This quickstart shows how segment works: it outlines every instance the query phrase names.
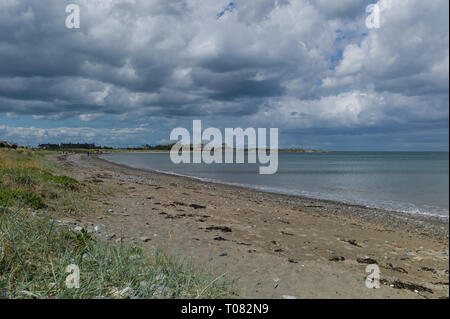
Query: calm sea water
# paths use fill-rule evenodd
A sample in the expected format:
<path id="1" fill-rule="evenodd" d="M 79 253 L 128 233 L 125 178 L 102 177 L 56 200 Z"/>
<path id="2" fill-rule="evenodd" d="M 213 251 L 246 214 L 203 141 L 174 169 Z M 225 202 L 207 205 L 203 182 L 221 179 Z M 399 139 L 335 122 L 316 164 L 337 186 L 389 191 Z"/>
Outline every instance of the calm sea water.
<path id="1" fill-rule="evenodd" d="M 273 192 L 331 200 L 393 210 L 445 216 L 449 216 L 449 152 L 331 152 L 327 153 L 279 153 L 279 171 L 273 175 L 258 175 L 259 164 L 173 164 L 170 160 L 169 154 L 105 154 L 102 158 L 132 167 L 200 178 L 204 180 L 248 187 Z"/>

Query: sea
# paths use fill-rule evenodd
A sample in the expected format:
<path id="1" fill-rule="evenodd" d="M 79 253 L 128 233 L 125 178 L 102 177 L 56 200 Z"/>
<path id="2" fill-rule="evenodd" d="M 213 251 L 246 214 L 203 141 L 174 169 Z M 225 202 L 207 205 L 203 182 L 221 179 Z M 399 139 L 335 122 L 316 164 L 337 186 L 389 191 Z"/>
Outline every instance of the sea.
<path id="1" fill-rule="evenodd" d="M 136 168 L 195 178 L 200 180 L 239 186 L 270 192 L 319 199 L 330 200 L 399 212 L 403 212 L 448 218 L 449 214 L 449 152 L 337 152 L 315 153 L 288 153 L 280 152 L 278 160 L 278 172 L 272 175 L 259 175 L 259 163 L 253 164 L 246 163 L 240 164 L 204 164 L 172 164 L 169 153 L 114 153 L 102 155 L 102 159 Z"/>

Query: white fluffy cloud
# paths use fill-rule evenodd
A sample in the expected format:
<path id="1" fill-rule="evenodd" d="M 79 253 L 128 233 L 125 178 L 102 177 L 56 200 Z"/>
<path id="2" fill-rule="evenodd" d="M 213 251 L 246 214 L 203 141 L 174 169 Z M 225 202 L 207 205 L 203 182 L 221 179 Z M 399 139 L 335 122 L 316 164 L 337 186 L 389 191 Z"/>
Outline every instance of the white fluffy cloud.
<path id="1" fill-rule="evenodd" d="M 294 129 L 355 129 L 392 126 L 411 124 L 411 130 L 417 122 L 432 123 L 448 129 L 448 82 L 449 66 L 448 1 L 397 0 L 380 0 L 378 4 L 381 8 L 381 28 L 368 30 L 364 23 L 368 1 L 352 0 L 335 1 L 315 0 L 241 0 L 232 1 L 176 0 L 84 0 L 73 1 L 81 6 L 81 30 L 65 29 L 65 3 L 57 0 L 9 0 L 1 2 L 0 19 L 0 116 L 28 115 L 37 120 L 57 120 L 73 119 L 80 122 L 80 126 L 111 118 L 126 125 L 139 125 L 155 118 L 165 119 L 206 118 L 218 127 L 226 119 L 242 126 L 267 124 Z M 101 137 L 102 131 L 92 130 Z"/>
<path id="2" fill-rule="evenodd" d="M 71 127 L 44 128 L 30 127 L 13 127 L 4 125 L 0 125 L 0 136 L 5 137 L 6 139 L 23 141 L 32 140 L 36 143 L 47 143 L 49 142 L 58 143 L 62 141 L 81 141 L 107 145 L 111 145 L 110 142 L 113 141 L 119 145 L 122 143 L 130 143 L 131 140 L 136 142 L 132 144 L 138 144 L 143 135 L 153 132 L 151 128 L 144 127 L 116 129 L 114 128 L 101 128 L 79 127 L 75 128 Z"/>

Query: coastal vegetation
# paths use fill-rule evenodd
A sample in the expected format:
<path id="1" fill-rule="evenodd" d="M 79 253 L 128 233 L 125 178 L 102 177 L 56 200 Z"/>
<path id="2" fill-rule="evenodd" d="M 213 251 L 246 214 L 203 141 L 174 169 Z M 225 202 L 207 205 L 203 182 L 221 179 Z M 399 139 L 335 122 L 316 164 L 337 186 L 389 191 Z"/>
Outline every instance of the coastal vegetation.
<path id="1" fill-rule="evenodd" d="M 141 247 L 123 241 L 113 242 L 103 239 L 84 229 L 74 230 L 60 223 L 57 218 L 73 211 L 82 211 L 87 214 L 92 208 L 90 204 L 96 195 L 101 196 L 101 191 L 90 185 L 63 174 L 64 169 L 48 161 L 45 156 L 51 153 L 49 151 L 17 150 L 0 150 L 0 298 L 220 298 L 233 296 L 232 284 L 224 277 L 196 267 L 189 261 L 173 255 L 164 250 L 156 249 L 145 251 Z M 80 270 L 80 288 L 70 288 L 65 284 L 68 274 L 66 267 L 74 263 Z"/>

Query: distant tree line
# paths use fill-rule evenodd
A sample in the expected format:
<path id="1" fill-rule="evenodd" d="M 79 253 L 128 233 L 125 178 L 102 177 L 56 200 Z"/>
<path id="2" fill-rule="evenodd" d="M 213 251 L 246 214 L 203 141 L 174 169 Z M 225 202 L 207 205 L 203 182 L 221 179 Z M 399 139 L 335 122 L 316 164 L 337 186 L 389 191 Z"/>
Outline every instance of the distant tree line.
<path id="1" fill-rule="evenodd" d="M 163 145 L 156 145 L 152 146 L 148 144 L 142 146 L 136 147 L 129 147 L 125 149 L 130 150 L 149 150 L 166 151 L 170 151 L 175 143 L 171 143 L 173 144 Z"/>
<path id="2" fill-rule="evenodd" d="M 0 141 L 0 148 L 8 148 L 17 149 L 18 147 L 18 145 L 16 144 L 12 144 L 5 141 Z"/>

